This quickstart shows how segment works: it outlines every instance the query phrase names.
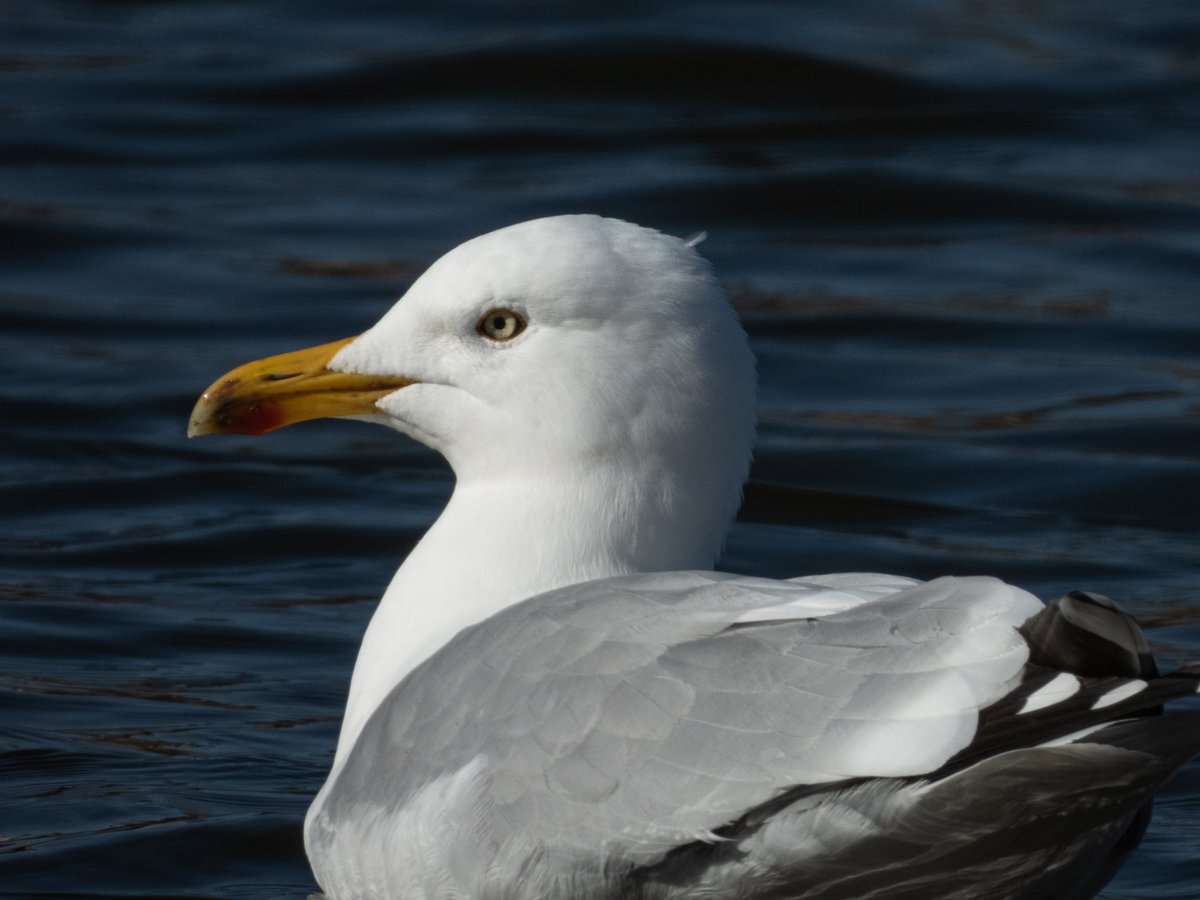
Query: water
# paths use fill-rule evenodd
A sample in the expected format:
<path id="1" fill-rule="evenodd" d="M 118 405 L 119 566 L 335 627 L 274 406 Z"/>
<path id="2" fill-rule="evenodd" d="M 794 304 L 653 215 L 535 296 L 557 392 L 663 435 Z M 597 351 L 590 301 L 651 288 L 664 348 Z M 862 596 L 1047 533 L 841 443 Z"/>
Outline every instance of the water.
<path id="1" fill-rule="evenodd" d="M 1167 664 L 1200 656 L 1200 299 L 1200 58 L 1200 18 L 1190 0 L 1174 2 L 608 3 L 18 2 L 0 2 L 0 499 L 0 773 L 0 897 L 302 897 L 313 888 L 299 839 L 303 810 L 327 771 L 357 641 L 390 572 L 436 514 L 452 486 L 444 464 L 427 450 L 361 423 L 312 423 L 259 439 L 185 441 L 186 416 L 197 392 L 235 363 L 359 332 L 438 254 L 475 233 L 541 214 L 594 210 L 682 234 L 709 231 L 704 247 L 747 319 L 762 366 L 762 425 L 752 483 L 722 566 L 774 575 L 867 568 L 919 576 L 988 571 L 1048 596 L 1082 585 L 1118 597 L 1145 620 Z M 1165 790 L 1146 843 L 1105 894 L 1107 898 L 1200 898 L 1200 765 L 1192 764 Z"/>

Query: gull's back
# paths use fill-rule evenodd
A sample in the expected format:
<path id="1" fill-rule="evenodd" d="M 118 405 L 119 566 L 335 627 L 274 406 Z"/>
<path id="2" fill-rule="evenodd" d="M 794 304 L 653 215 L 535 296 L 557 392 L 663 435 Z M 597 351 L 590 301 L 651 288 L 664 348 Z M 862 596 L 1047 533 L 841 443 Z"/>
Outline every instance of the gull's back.
<path id="1" fill-rule="evenodd" d="M 315 802 L 305 836 L 319 879 L 331 896 L 566 897 L 1029 898 L 1092 897 L 1139 837 L 1149 796 L 1200 744 L 1200 715 L 1151 716 L 1164 700 L 1195 691 L 1187 674 L 1155 679 L 1145 668 L 1140 634 L 1116 608 L 1067 600 L 1046 610 L 1033 596 L 991 578 L 947 578 L 925 583 L 885 576 L 847 575 L 783 582 L 706 572 L 631 576 L 578 585 L 528 600 L 464 632 L 398 686 L 367 724 L 348 760 Z M 1068 653 L 1106 660 L 1116 672 L 1075 676 L 1072 691 L 1052 664 Z M 1085 608 L 1092 618 L 1068 633 L 1055 626 Z"/>

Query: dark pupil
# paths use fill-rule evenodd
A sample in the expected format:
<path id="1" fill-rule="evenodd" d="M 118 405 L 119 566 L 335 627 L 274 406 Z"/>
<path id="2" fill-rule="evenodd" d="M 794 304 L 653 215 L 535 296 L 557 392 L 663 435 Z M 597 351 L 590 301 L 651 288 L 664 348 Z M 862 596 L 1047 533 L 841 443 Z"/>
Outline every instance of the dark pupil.
<path id="1" fill-rule="evenodd" d="M 497 316 L 493 318 L 493 326 L 494 330 L 499 331 L 505 330 L 504 329 L 506 321 L 502 316 Z"/>

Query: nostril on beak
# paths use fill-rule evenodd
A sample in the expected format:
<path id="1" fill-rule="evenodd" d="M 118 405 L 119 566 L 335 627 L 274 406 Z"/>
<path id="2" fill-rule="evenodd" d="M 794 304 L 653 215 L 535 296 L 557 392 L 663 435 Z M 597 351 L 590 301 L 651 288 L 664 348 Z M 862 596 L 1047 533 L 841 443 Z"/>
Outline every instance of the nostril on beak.
<path id="1" fill-rule="evenodd" d="M 261 376 L 261 380 L 270 382 L 285 380 L 297 377 L 303 373 L 297 372 L 291 373 L 268 373 Z"/>

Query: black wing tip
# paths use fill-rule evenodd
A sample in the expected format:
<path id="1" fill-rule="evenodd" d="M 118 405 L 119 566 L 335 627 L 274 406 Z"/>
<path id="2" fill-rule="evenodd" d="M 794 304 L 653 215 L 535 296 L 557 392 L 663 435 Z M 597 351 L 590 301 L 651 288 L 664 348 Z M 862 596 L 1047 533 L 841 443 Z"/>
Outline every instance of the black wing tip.
<path id="1" fill-rule="evenodd" d="M 1144 679 L 1158 677 L 1158 670 L 1142 630 L 1135 618 L 1106 596 L 1089 591 L 1073 591 L 1047 604 L 1044 609 L 1024 623 L 1019 631 L 1030 646 L 1030 664 L 1087 677 L 1115 676 Z"/>

